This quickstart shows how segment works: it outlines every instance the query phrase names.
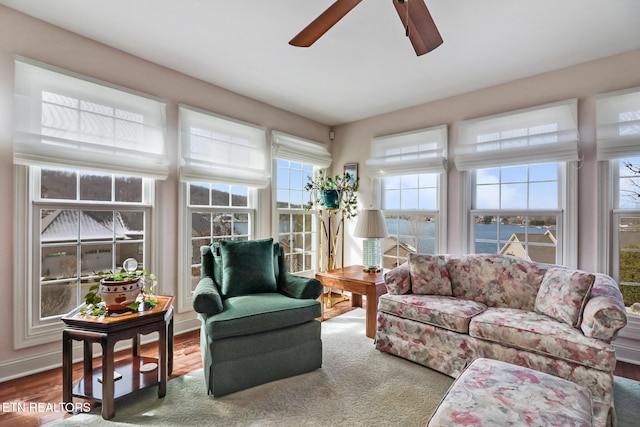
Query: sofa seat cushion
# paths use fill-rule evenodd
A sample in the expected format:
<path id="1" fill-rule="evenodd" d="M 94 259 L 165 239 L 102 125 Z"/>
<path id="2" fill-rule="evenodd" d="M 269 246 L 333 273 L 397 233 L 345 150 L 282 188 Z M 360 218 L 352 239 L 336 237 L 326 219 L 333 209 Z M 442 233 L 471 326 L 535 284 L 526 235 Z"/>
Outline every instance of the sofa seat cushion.
<path id="1" fill-rule="evenodd" d="M 310 321 L 321 316 L 321 304 L 315 299 L 294 299 L 278 293 L 265 293 L 248 295 L 229 298 L 223 301 L 224 309 L 221 313 L 206 318 L 205 325 L 208 336 L 213 340 L 236 336 L 240 336 L 259 333 L 287 327 Z"/>
<path id="2" fill-rule="evenodd" d="M 386 294 L 379 297 L 378 310 L 404 318 L 462 333 L 468 333 L 470 319 L 486 310 L 486 306 L 477 302 L 457 298 L 444 296 L 410 294 L 406 295 L 392 295 Z"/>
<path id="3" fill-rule="evenodd" d="M 565 360 L 569 362 L 609 372 L 613 371 L 616 362 L 615 351 L 612 346 L 602 341 L 584 336 L 580 330 L 541 314 L 516 309 L 498 308 L 490 308 L 472 319 L 469 328 L 469 336 L 524 350 Z"/>

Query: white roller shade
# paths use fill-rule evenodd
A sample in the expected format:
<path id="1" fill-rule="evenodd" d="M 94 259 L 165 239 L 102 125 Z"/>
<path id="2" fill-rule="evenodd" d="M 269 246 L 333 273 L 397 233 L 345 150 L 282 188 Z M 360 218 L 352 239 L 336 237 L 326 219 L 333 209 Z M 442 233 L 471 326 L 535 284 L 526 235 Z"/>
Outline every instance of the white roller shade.
<path id="1" fill-rule="evenodd" d="M 168 176 L 169 169 L 165 143 L 165 103 L 153 97 L 23 58 L 17 58 L 15 62 L 15 112 L 14 163 L 18 164 L 89 169 L 164 179 Z"/>
<path id="2" fill-rule="evenodd" d="M 315 166 L 322 169 L 328 168 L 332 162 L 332 157 L 326 145 L 320 143 L 277 131 L 272 131 L 273 154 L 275 158 L 314 165 Z"/>
<path id="3" fill-rule="evenodd" d="M 185 105 L 179 105 L 181 155 L 180 176 L 183 181 L 216 182 L 262 188 L 268 187 L 270 181 L 269 162 L 266 140 L 266 133 L 264 128 Z"/>
<path id="4" fill-rule="evenodd" d="M 609 160 L 640 155 L 640 87 L 629 89 L 596 96 L 597 138 L 597 160 Z"/>
<path id="5" fill-rule="evenodd" d="M 538 163 L 578 161 L 579 155 L 577 121 L 577 100 L 573 99 L 503 114 L 479 118 L 462 122 L 459 126 L 459 145 L 455 150 L 455 165 L 460 171 L 494 167 Z"/>
<path id="6" fill-rule="evenodd" d="M 435 127 L 375 138 L 371 140 L 370 157 L 366 162 L 368 174 L 373 177 L 429 173 L 441 173 L 446 171 L 447 147 L 447 125 Z"/>

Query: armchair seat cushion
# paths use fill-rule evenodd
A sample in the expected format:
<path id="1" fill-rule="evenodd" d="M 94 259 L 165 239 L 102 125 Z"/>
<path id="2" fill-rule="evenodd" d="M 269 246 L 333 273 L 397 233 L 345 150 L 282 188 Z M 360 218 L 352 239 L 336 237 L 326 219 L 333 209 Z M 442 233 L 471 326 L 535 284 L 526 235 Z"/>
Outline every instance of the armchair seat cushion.
<path id="1" fill-rule="evenodd" d="M 276 293 L 261 293 L 228 298 L 222 302 L 224 307 L 222 312 L 206 318 L 205 328 L 210 339 L 215 340 L 236 336 L 255 334 L 283 328 L 304 323 L 321 316 L 321 304 L 315 299 L 297 299 Z"/>

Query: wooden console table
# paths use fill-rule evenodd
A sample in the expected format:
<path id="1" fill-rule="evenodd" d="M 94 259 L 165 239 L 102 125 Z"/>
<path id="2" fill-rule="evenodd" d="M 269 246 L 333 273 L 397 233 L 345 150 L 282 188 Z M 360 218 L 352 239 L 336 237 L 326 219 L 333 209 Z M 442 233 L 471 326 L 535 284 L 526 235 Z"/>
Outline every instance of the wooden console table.
<path id="1" fill-rule="evenodd" d="M 352 307 L 362 307 L 362 295 L 365 295 L 367 300 L 366 315 L 366 336 L 370 338 L 375 338 L 378 300 L 379 296 L 387 292 L 384 282 L 384 273 L 390 270 L 386 270 L 376 273 L 368 273 L 363 271 L 364 266 L 360 265 L 355 265 L 324 272 L 320 272 L 316 273 L 315 277 L 322 282 L 325 287 L 336 289 L 340 289 L 352 293 L 351 302 Z M 322 316 L 324 320 L 324 292 L 322 298 Z"/>
<path id="2" fill-rule="evenodd" d="M 163 398 L 166 393 L 167 377 L 171 374 L 173 365 L 173 307 L 174 297 L 157 295 L 158 304 L 149 310 L 116 315 L 110 315 L 98 317 L 80 314 L 80 306 L 62 318 L 67 326 L 63 331 L 63 403 L 71 403 L 74 396 L 102 402 L 102 418 L 111 419 L 115 414 L 114 400 L 136 390 L 159 385 L 158 396 Z M 73 356 L 72 340 L 84 341 L 84 375 L 72 389 Z M 140 347 L 139 336 L 159 332 L 159 359 L 140 357 Z M 132 357 L 114 363 L 114 348 L 117 341 L 132 339 Z M 93 369 L 92 362 L 93 354 L 91 345 L 95 342 L 102 346 L 102 368 Z M 152 362 L 159 364 L 157 369 L 147 372 L 141 372 L 141 366 Z M 114 370 L 121 374 L 122 378 L 114 381 Z"/>

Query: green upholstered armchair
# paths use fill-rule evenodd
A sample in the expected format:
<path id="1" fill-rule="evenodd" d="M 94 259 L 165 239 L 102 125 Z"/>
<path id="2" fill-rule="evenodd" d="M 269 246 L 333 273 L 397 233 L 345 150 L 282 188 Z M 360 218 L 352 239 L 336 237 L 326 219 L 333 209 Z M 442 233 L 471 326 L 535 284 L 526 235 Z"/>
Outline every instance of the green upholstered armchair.
<path id="1" fill-rule="evenodd" d="M 287 272 L 282 248 L 271 239 L 246 241 L 221 241 L 201 247 L 202 277 L 193 294 L 193 305 L 201 322 L 201 348 L 204 372 L 209 394 L 217 397 L 268 382 L 304 373 L 320 368 L 322 363 L 321 325 L 317 318 L 321 316 L 321 306 L 317 299 L 322 291 L 322 284 L 316 279 L 297 276 Z"/>

